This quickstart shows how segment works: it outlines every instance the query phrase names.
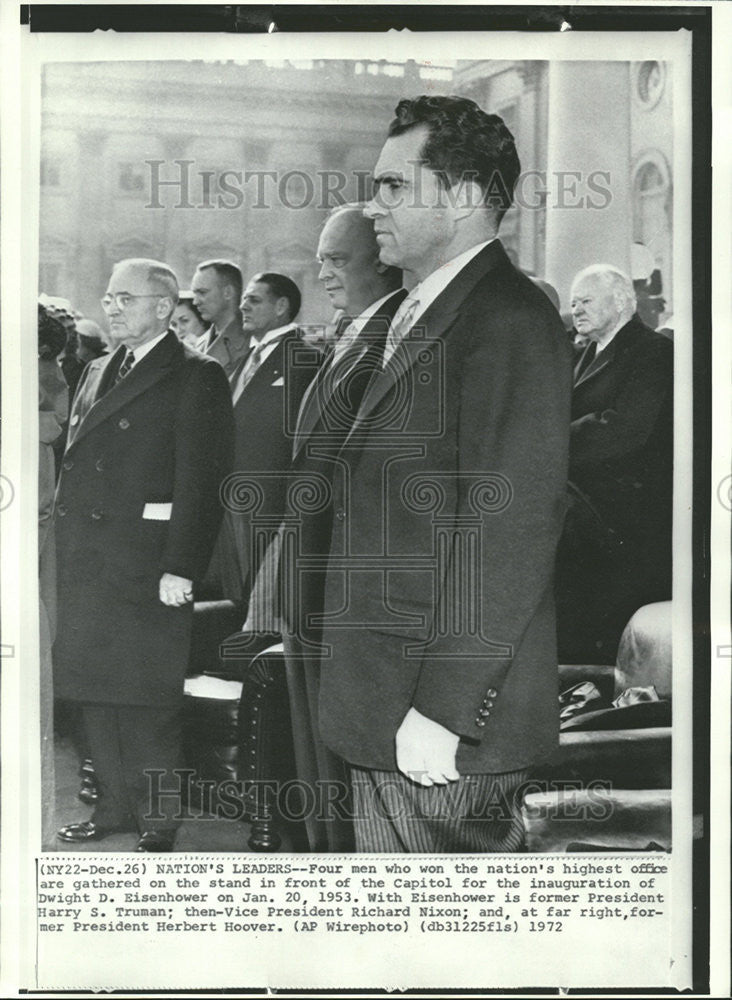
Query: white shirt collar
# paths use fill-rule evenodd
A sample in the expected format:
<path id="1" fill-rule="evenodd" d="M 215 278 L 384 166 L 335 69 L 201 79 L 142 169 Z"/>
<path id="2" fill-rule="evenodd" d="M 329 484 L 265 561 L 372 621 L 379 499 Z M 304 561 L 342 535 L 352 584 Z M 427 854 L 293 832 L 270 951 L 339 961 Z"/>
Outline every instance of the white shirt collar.
<path id="1" fill-rule="evenodd" d="M 253 337 L 250 338 L 250 346 L 253 350 L 258 347 L 263 347 L 296 327 L 296 323 L 292 322 L 284 326 L 267 331 L 259 341 Z"/>
<path id="2" fill-rule="evenodd" d="M 139 346 L 132 349 L 132 353 L 134 358 L 134 364 L 138 364 L 160 341 L 167 336 L 169 330 L 165 329 L 161 334 L 149 341 Z"/>
<path id="3" fill-rule="evenodd" d="M 418 319 L 465 266 L 487 246 L 497 238 L 493 237 L 474 246 L 458 255 L 431 273 L 410 291 L 409 296 L 418 299 L 419 303 L 413 317 L 413 323 Z"/>
<path id="4" fill-rule="evenodd" d="M 351 323 L 346 328 L 336 342 L 333 357 L 334 360 L 338 360 L 347 349 L 356 339 L 372 316 L 374 316 L 387 300 L 397 293 L 398 289 L 394 289 L 385 295 L 369 305 L 362 313 L 352 319 Z"/>

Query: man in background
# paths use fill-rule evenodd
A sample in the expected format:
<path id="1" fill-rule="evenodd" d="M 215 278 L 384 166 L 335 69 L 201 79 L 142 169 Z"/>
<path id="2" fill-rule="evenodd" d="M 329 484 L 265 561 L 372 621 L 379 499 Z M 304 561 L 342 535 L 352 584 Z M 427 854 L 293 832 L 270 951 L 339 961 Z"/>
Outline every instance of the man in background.
<path id="1" fill-rule="evenodd" d="M 248 283 L 242 299 L 243 331 L 247 339 L 247 351 L 230 378 L 235 424 L 234 457 L 232 488 L 227 491 L 228 504 L 218 548 L 225 596 L 246 608 L 252 588 L 265 554 L 284 516 L 295 419 L 305 390 L 317 371 L 321 360 L 320 353 L 302 342 L 302 332 L 294 322 L 302 303 L 299 289 L 288 276 L 272 272 L 256 274 Z M 255 631 L 271 631 L 265 622 L 250 622 Z"/>
<path id="2" fill-rule="evenodd" d="M 202 352 L 212 357 L 220 363 L 229 378 L 248 350 L 248 339 L 242 328 L 242 320 L 240 308 L 243 284 L 241 271 L 234 263 L 224 260 L 209 260 L 198 264 L 192 283 L 193 301 L 204 322 L 211 324 L 196 346 Z"/>
<path id="3" fill-rule="evenodd" d="M 560 551 L 557 594 L 560 655 L 569 661 L 614 663 L 621 632 L 633 612 L 644 604 L 671 599 L 671 559 L 673 440 L 673 342 L 645 325 L 636 312 L 636 298 L 631 278 L 612 265 L 598 264 L 577 273 L 570 293 L 575 329 L 589 340 L 575 366 L 570 449 L 570 509 Z"/>

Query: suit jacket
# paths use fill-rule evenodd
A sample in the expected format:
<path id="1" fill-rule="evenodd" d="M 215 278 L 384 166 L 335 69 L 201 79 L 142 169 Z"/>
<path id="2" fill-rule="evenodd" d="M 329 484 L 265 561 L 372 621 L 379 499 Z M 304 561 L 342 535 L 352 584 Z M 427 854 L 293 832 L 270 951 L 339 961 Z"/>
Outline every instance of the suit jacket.
<path id="1" fill-rule="evenodd" d="M 223 574 L 226 589 L 234 600 L 246 598 L 268 544 L 284 516 L 292 455 L 292 446 L 297 417 L 304 392 L 319 368 L 322 358 L 319 352 L 302 341 L 302 332 L 296 328 L 283 337 L 259 367 L 234 406 L 235 437 L 233 474 L 227 491 L 229 512 L 226 519 L 226 542 L 222 534 L 221 557 L 225 564 Z M 231 591 L 238 583 L 240 595 Z"/>
<path id="2" fill-rule="evenodd" d="M 586 363 L 592 346 L 586 348 L 575 368 L 575 384 L 573 393 L 570 456 L 570 479 L 589 500 L 606 526 L 631 548 L 636 544 L 646 545 L 651 538 L 670 550 L 672 502 L 673 428 L 673 342 L 647 327 L 635 314 L 589 367 Z"/>
<path id="3" fill-rule="evenodd" d="M 157 586 L 165 571 L 196 581 L 205 571 L 222 513 L 218 490 L 231 465 L 233 424 L 229 386 L 220 365 L 183 346 L 171 332 L 117 384 L 113 383 L 125 350 L 92 361 L 85 370 L 74 401 L 55 508 L 59 571 L 59 621 L 55 652 L 57 695 L 75 700 L 144 705 L 172 704 L 181 697 L 190 631 L 191 607 L 171 608 L 160 603 Z"/>
<path id="4" fill-rule="evenodd" d="M 512 266 L 499 242 L 494 241 L 469 262 L 429 307 L 387 365 L 371 382 L 341 454 L 350 453 L 348 482 L 333 495 L 335 509 L 326 584 L 320 707 L 321 730 L 327 745 L 355 765 L 395 771 L 395 734 L 410 706 L 461 736 L 456 763 L 462 773 L 489 773 L 521 768 L 554 749 L 558 731 L 556 640 L 552 591 L 555 554 L 565 511 L 571 381 L 570 349 L 559 317 L 544 293 Z"/>
<path id="5" fill-rule="evenodd" d="M 195 347 L 203 353 L 219 362 L 229 378 L 249 351 L 250 336 L 242 330 L 242 313 L 238 310 L 236 315 L 228 325 L 217 336 L 213 342 L 209 344 L 211 327 L 199 339 Z"/>

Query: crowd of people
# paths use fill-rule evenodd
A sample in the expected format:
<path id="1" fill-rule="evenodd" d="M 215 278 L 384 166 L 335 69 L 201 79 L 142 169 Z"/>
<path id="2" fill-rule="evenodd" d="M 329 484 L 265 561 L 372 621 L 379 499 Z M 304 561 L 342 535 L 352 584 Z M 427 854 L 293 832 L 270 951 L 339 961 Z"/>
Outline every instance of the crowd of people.
<path id="1" fill-rule="evenodd" d="M 333 209 L 322 228 L 316 254 L 333 315 L 322 318 L 332 335 L 315 344 L 297 325 L 301 292 L 289 276 L 267 270 L 246 277 L 230 260 L 202 260 L 182 292 L 175 272 L 164 262 L 136 259 L 116 263 L 102 301 L 107 331 L 48 300 L 40 309 L 42 448 L 55 449 L 57 485 L 53 515 L 57 561 L 46 652 L 53 638 L 54 697 L 76 704 L 97 783 L 93 820 L 64 825 L 57 837 L 68 845 L 100 840 L 115 830 L 135 830 L 140 852 L 172 850 L 178 821 L 163 795 L 151 819 L 149 772 L 172 779 L 181 762 L 180 711 L 195 600 L 217 596 L 234 601 L 246 629 L 283 635 L 298 776 L 308 781 L 338 781 L 349 787 L 355 820 L 347 825 L 335 814 L 305 820 L 311 850 L 462 852 L 520 850 L 522 842 L 518 789 L 558 740 L 557 661 L 613 663 L 623 626 L 638 607 L 671 597 L 673 343 L 639 319 L 634 281 L 612 265 L 592 264 L 575 275 L 565 326 L 554 289 L 513 266 L 497 235 L 520 169 L 513 138 L 501 119 L 463 98 L 425 96 L 399 103 L 376 167 L 374 199 Z M 516 807 L 496 820 L 473 820 L 495 788 Z M 42 522 L 50 523 L 52 467 L 45 461 Z M 501 199 L 490 184 L 497 170 L 503 179 Z"/>

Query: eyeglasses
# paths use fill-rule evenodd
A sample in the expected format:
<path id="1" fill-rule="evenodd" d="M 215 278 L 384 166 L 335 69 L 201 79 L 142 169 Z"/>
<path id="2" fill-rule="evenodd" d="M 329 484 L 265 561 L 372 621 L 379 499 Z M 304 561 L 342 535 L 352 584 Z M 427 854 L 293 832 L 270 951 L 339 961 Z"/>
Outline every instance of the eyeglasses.
<path id="1" fill-rule="evenodd" d="M 165 296 L 158 294 L 154 294 L 136 295 L 122 292 L 122 293 L 108 294 L 101 298 L 100 302 L 105 312 L 109 312 L 113 305 L 116 305 L 117 309 L 121 311 L 125 310 L 132 300 L 146 298 L 164 298 Z"/>

